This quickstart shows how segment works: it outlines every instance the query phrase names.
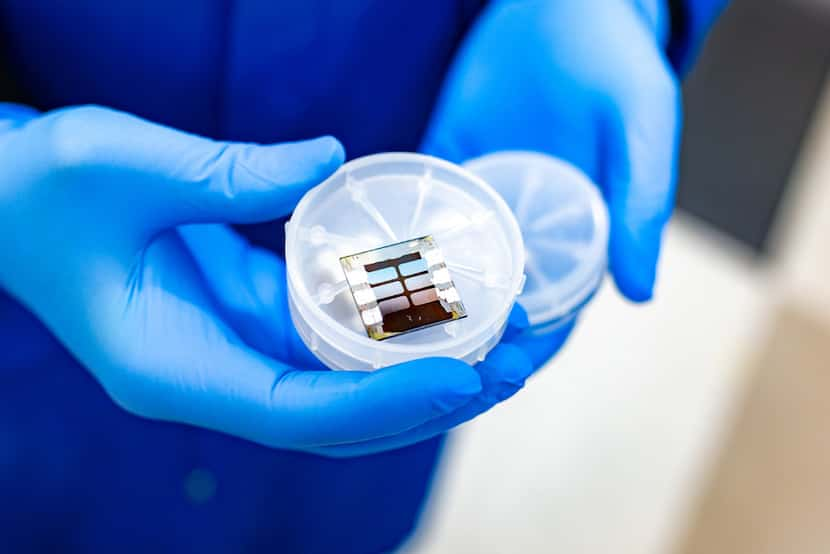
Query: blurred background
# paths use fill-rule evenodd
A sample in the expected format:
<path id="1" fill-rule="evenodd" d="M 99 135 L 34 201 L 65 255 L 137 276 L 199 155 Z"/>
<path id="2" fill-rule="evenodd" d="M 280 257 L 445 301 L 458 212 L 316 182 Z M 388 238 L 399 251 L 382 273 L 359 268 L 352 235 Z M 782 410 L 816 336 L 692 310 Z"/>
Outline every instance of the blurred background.
<path id="1" fill-rule="evenodd" d="M 405 549 L 406 553 L 515 552 L 707 554 L 830 553 L 830 379 L 830 87 L 826 84 L 830 56 L 830 2 L 823 0 L 735 0 L 721 21 L 685 87 L 686 124 L 678 201 L 680 209 L 668 231 L 655 302 L 644 308 L 625 303 L 608 282 L 561 354 L 516 397 L 462 428 L 452 438 L 420 528 Z"/>

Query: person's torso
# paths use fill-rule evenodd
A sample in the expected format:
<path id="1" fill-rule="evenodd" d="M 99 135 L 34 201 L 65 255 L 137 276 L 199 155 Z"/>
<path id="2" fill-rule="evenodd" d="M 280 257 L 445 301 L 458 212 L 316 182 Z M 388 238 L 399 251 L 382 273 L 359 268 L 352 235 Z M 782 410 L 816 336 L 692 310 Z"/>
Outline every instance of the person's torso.
<path id="1" fill-rule="evenodd" d="M 292 0 L 150 0 L 123 2 L 84 0 L 62 3 L 26 0 L 0 0 L 0 40 L 21 87 L 41 110 L 69 104 L 96 103 L 129 111 L 162 123 L 217 138 L 265 142 L 292 140 L 329 133 L 343 140 L 350 158 L 381 150 L 415 149 L 447 66 L 459 41 L 478 9 L 482 0 Z"/>

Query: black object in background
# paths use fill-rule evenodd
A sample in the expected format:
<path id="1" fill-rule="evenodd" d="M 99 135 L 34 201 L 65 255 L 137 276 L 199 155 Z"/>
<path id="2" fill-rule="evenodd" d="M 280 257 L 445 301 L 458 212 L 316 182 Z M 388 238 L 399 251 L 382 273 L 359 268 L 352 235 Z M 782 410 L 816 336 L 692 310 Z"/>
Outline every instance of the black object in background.
<path id="1" fill-rule="evenodd" d="M 766 240 L 830 66 L 830 5 L 820 1 L 734 0 L 716 27 L 699 62 L 684 86 L 686 116 L 680 167 L 679 206 L 763 252 Z"/>
<path id="2" fill-rule="evenodd" d="M 8 61 L 5 56 L 5 52 L 0 49 L 0 102 L 23 102 L 23 95 L 18 88 L 16 84 L 12 79 L 12 74 L 9 68 Z"/>

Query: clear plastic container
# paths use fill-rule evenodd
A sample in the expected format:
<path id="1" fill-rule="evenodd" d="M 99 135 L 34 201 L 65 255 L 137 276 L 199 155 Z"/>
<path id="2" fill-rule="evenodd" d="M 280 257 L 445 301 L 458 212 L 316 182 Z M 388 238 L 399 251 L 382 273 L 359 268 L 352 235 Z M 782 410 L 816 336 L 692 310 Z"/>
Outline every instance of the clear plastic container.
<path id="1" fill-rule="evenodd" d="M 408 153 L 391 153 L 368 156 L 351 161 L 303 197 L 286 226 L 286 255 L 289 303 L 292 319 L 304 343 L 331 369 L 374 369 L 422 357 L 447 356 L 473 363 L 482 360 L 501 338 L 508 315 L 524 284 L 524 248 L 519 225 L 503 198 L 474 174 L 454 164 L 430 156 Z M 431 234 L 441 251 L 466 311 L 467 317 L 377 341 L 368 337 L 340 263 L 341 257 Z"/>
<path id="2" fill-rule="evenodd" d="M 463 166 L 481 177 L 504 198 L 516 217 L 524 239 L 526 283 L 518 301 L 526 311 L 533 330 L 542 333 L 557 327 L 574 316 L 592 296 L 602 282 L 607 266 L 607 249 L 609 222 L 605 203 L 597 188 L 583 172 L 566 162 L 544 154 L 525 151 L 502 151 L 471 160 Z"/>

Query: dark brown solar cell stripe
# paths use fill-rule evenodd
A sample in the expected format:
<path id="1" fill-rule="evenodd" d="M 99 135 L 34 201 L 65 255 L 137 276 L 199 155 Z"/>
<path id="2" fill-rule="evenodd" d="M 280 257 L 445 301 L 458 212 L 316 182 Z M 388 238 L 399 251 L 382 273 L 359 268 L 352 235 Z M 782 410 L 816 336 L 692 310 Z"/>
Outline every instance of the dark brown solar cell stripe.
<path id="1" fill-rule="evenodd" d="M 419 289 L 413 290 L 409 290 L 406 286 L 405 281 L 416 276 L 428 274 L 428 271 L 425 271 L 405 277 L 403 277 L 397 272 L 398 278 L 375 284 L 369 286 L 372 288 L 383 286 L 396 281 L 400 283 L 404 292 L 396 295 L 383 298 L 382 301 L 384 301 L 400 297 L 406 297 L 411 307 L 405 309 L 383 315 L 384 323 L 384 328 L 386 328 L 386 322 L 392 313 L 409 312 L 413 310 L 420 310 L 427 304 L 420 306 L 415 306 L 410 295 L 421 291 L 436 288 L 434 284 L 431 283 Z M 405 263 L 413 260 L 404 258 L 412 257 L 412 253 L 390 261 L 398 263 Z M 420 259 L 420 255 L 415 253 L 416 259 Z M 374 268 L 373 271 L 385 268 Z M 442 311 L 446 313 L 442 306 Z M 371 267 L 367 264 L 366 268 Z"/>
<path id="2" fill-rule="evenodd" d="M 428 271 L 418 273 L 414 274 L 404 277 L 398 273 L 398 277 L 370 285 L 371 288 L 379 287 L 395 281 L 401 282 L 401 283 L 405 291 L 407 288 L 404 281 L 421 275 L 425 275 L 429 273 Z"/>
<path id="3" fill-rule="evenodd" d="M 389 332 L 404 332 L 423 325 L 430 325 L 452 319 L 454 314 L 445 310 L 439 301 L 436 301 L 418 306 L 414 306 L 408 309 L 390 313 L 384 317 L 384 331 Z"/>

